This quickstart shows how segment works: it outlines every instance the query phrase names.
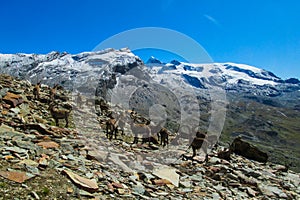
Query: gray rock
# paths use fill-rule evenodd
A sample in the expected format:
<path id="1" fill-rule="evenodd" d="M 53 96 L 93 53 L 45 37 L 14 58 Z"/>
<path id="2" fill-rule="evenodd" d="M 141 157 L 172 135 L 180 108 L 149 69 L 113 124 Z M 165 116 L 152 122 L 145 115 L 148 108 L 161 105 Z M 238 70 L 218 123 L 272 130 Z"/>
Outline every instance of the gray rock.
<path id="1" fill-rule="evenodd" d="M 143 195 L 145 193 L 145 189 L 143 185 L 139 184 L 141 185 L 137 185 L 133 187 L 133 191 L 134 193 Z"/>
<path id="2" fill-rule="evenodd" d="M 15 147 L 4 147 L 4 150 L 7 151 L 8 151 L 21 154 L 26 154 L 27 152 L 27 150 L 14 146 Z"/>
<path id="3" fill-rule="evenodd" d="M 70 153 L 67 157 L 67 159 L 73 161 L 77 159 L 71 154 Z"/>
<path id="4" fill-rule="evenodd" d="M 23 149 L 32 150 L 34 150 L 38 148 L 38 146 L 31 142 L 23 141 L 22 141 L 19 140 L 14 142 L 16 145 L 17 146 Z"/>
<path id="5" fill-rule="evenodd" d="M 295 174 L 290 172 L 288 174 L 287 172 L 285 177 L 284 175 L 284 179 L 289 181 L 293 183 L 295 187 L 299 187 L 300 183 L 300 176 L 299 174 Z"/>
<path id="6" fill-rule="evenodd" d="M 192 186 L 192 182 L 190 181 L 182 181 L 181 180 L 180 185 L 186 188 L 188 188 Z"/>
<path id="7" fill-rule="evenodd" d="M 221 159 L 220 159 L 216 157 L 211 157 L 213 158 L 210 158 L 208 162 L 212 164 L 216 164 L 221 163 Z"/>
<path id="8" fill-rule="evenodd" d="M 215 192 L 211 194 L 211 196 L 213 200 L 217 200 L 221 199 L 220 195 L 216 192 Z"/>
<path id="9" fill-rule="evenodd" d="M 9 90 L 9 88 L 2 88 L 0 91 L 0 96 L 1 98 L 4 97 Z"/>
<path id="10" fill-rule="evenodd" d="M 191 188 L 184 188 L 182 189 L 181 190 L 181 191 L 186 193 L 193 192 L 193 189 Z"/>
<path id="11" fill-rule="evenodd" d="M 203 179 L 202 175 L 200 174 L 194 174 L 189 178 L 193 181 L 201 182 Z"/>

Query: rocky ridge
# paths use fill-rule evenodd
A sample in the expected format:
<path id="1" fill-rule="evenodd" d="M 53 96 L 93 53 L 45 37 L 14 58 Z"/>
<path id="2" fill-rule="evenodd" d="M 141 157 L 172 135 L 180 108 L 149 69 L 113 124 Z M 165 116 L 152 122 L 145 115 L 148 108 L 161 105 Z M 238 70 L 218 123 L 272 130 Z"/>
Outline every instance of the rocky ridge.
<path id="1" fill-rule="evenodd" d="M 32 92 L 33 88 L 30 82 L 23 80 L 18 80 L 6 75 L 0 75 L 1 110 L 0 119 L 1 124 L 0 129 L 0 199 L 163 199 L 167 198 L 174 199 L 294 199 L 300 198 L 300 175 L 288 169 L 284 166 L 270 163 L 263 164 L 232 153 L 230 161 L 218 158 L 218 153 L 226 148 L 221 146 L 210 152 L 208 162 L 204 163 L 196 160 L 181 160 L 176 157 L 170 158 L 169 164 L 161 164 L 158 157 L 152 160 L 148 160 L 144 153 L 172 152 L 172 146 L 165 148 L 159 146 L 151 150 L 148 145 L 136 145 L 130 146 L 125 140 L 107 140 L 103 128 L 95 126 L 94 116 L 96 112 L 86 104 L 80 109 L 73 108 L 70 128 L 64 128 L 54 126 L 54 122 L 48 110 L 48 86 L 42 85 L 40 100 L 34 100 Z M 179 154 L 184 153 L 188 146 L 183 146 L 177 150 Z M 130 157 L 138 157 L 137 163 L 130 163 Z M 60 90 L 59 95 L 66 95 L 67 91 Z M 106 119 L 100 117 L 99 121 Z"/>

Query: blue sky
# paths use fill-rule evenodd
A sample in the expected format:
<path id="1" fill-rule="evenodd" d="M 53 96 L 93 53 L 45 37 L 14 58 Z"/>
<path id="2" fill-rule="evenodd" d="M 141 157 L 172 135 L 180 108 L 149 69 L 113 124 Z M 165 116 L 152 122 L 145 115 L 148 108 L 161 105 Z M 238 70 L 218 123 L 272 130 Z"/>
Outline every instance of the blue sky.
<path id="1" fill-rule="evenodd" d="M 182 33 L 192 38 L 202 45 L 215 62 L 232 62 L 250 64 L 273 72 L 280 77 L 285 78 L 296 77 L 300 79 L 300 1 L 294 0 L 248 0 L 224 1 L 210 0 L 147 0 L 143 1 L 139 0 L 125 1 L 120 0 L 98 1 L 85 0 L 61 1 L 54 0 L 36 1 L 11 0 L 1 2 L 0 13 L 0 53 L 47 53 L 54 50 L 75 53 L 92 50 L 102 41 L 114 35 L 126 30 L 143 27 L 159 27 L 171 29 Z M 158 58 L 164 60 L 164 55 L 156 52 Z"/>

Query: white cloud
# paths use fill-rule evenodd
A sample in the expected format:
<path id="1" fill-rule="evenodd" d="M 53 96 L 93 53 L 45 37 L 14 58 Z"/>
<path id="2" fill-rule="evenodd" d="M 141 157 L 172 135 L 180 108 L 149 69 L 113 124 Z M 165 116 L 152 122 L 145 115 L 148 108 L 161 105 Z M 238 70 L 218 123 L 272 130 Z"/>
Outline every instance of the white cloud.
<path id="1" fill-rule="evenodd" d="M 203 15 L 203 16 L 217 26 L 220 26 L 219 22 L 217 20 L 211 16 L 206 14 Z"/>

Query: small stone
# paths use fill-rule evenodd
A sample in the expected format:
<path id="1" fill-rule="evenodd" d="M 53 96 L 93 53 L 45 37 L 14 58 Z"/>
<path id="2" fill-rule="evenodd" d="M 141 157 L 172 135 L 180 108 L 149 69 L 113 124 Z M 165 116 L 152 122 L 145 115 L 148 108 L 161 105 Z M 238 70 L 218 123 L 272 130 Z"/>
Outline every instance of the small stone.
<path id="1" fill-rule="evenodd" d="M 270 197 L 274 197 L 276 196 L 275 193 L 279 193 L 282 191 L 280 190 L 279 192 L 279 188 L 272 186 L 262 184 L 258 186 L 260 187 L 259 188 L 262 194 Z"/>
<path id="2" fill-rule="evenodd" d="M 210 177 L 213 179 L 217 181 L 221 181 L 222 180 L 221 175 L 217 173 L 218 174 L 214 174 Z"/>
<path id="3" fill-rule="evenodd" d="M 68 194 L 72 194 L 74 191 L 75 190 L 71 187 L 69 187 L 68 186 L 67 191 Z"/>
<path id="4" fill-rule="evenodd" d="M 208 162 L 212 164 L 216 164 L 221 163 L 221 159 L 216 157 L 211 157 Z"/>
<path id="5" fill-rule="evenodd" d="M 123 185 L 119 183 L 113 182 L 112 185 L 114 188 L 124 188 L 124 186 Z"/>
<path id="6" fill-rule="evenodd" d="M 28 174 L 24 172 L 14 171 L 0 171 L 0 176 L 1 176 L 10 180 L 18 183 L 22 183 L 27 180 L 31 178 L 31 176 L 28 176 Z"/>
<path id="7" fill-rule="evenodd" d="M 241 186 L 241 184 L 237 182 L 229 182 L 228 185 L 234 188 L 237 188 Z"/>
<path id="8" fill-rule="evenodd" d="M 153 183 L 153 184 L 161 186 L 168 184 L 171 184 L 171 182 L 165 179 L 156 179 L 152 181 Z"/>
<path id="9" fill-rule="evenodd" d="M 87 172 L 86 177 L 90 179 L 94 177 L 94 174 L 92 173 L 88 173 Z"/>
<path id="10" fill-rule="evenodd" d="M 102 160 L 100 161 L 105 160 L 106 160 L 108 155 L 108 152 L 103 151 L 99 150 L 98 151 L 90 150 L 92 151 L 88 151 L 87 156 L 86 154 L 87 159 L 91 160 L 95 160 L 97 161 Z"/>
<path id="11" fill-rule="evenodd" d="M 20 113 L 20 109 L 18 108 L 12 108 L 9 110 L 16 114 L 19 114 Z"/>
<path id="12" fill-rule="evenodd" d="M 236 177 L 236 175 L 231 173 L 227 173 L 226 176 L 231 179 L 238 181 L 239 179 L 237 175 Z"/>
<path id="13" fill-rule="evenodd" d="M 250 170 L 247 174 L 247 175 L 252 177 L 257 178 L 261 176 L 261 173 L 259 172 L 255 172 L 257 171 Z"/>
<path id="14" fill-rule="evenodd" d="M 166 192 L 165 192 L 156 192 L 157 195 L 162 196 L 166 196 L 170 194 Z"/>
<path id="15" fill-rule="evenodd" d="M 88 192 L 83 190 L 79 190 L 79 194 L 82 196 L 90 198 L 93 198 L 94 196 L 94 195 Z"/>
<path id="16" fill-rule="evenodd" d="M 41 142 L 37 143 L 37 145 L 42 147 L 46 149 L 51 148 L 58 148 L 59 146 L 60 145 L 55 142 L 51 141 L 47 141 L 45 142 Z"/>
<path id="17" fill-rule="evenodd" d="M 15 129 L 11 127 L 4 124 L 1 124 L 0 129 L 0 133 L 12 132 L 16 132 L 13 130 Z"/>
<path id="18" fill-rule="evenodd" d="M 16 153 L 20 154 L 25 153 L 26 153 L 28 152 L 24 149 L 17 147 L 13 146 L 15 147 L 5 147 L 4 150 Z"/>
<path id="19" fill-rule="evenodd" d="M 186 188 L 192 187 L 192 185 L 191 181 L 182 181 L 184 182 L 180 182 L 180 186 L 181 185 Z"/>
<path id="20" fill-rule="evenodd" d="M 10 155 L 8 155 L 4 156 L 5 161 L 6 160 L 9 160 L 14 159 L 14 156 Z"/>
<path id="21" fill-rule="evenodd" d="M 212 199 L 217 199 L 215 200 L 221 199 L 220 195 L 216 192 L 212 194 Z"/>
<path id="22" fill-rule="evenodd" d="M 257 192 L 251 188 L 247 187 L 247 192 L 250 197 L 254 197 L 259 193 Z"/>
<path id="23" fill-rule="evenodd" d="M 39 167 L 46 168 L 48 166 L 48 162 L 46 157 L 43 157 L 39 159 L 38 164 L 39 162 Z"/>
<path id="24" fill-rule="evenodd" d="M 121 188 L 118 188 L 117 191 L 118 194 L 122 195 L 126 193 L 126 190 Z"/>
<path id="25" fill-rule="evenodd" d="M 72 161 L 76 160 L 75 157 L 71 154 L 70 153 L 67 157 L 68 160 L 72 160 Z"/>
<path id="26" fill-rule="evenodd" d="M 110 183 L 108 184 L 107 185 L 108 189 L 110 192 L 114 192 L 114 188 L 112 184 Z"/>
<path id="27" fill-rule="evenodd" d="M 30 193 L 33 198 L 37 200 L 41 199 L 40 198 L 36 192 L 32 191 Z"/>
<path id="28" fill-rule="evenodd" d="M 181 191 L 185 193 L 193 192 L 193 189 L 189 188 L 183 188 Z"/>
<path id="29" fill-rule="evenodd" d="M 141 195 L 145 193 L 145 189 L 143 185 L 141 184 L 137 185 L 133 187 L 133 192 L 138 194 L 142 194 Z"/>
<path id="30" fill-rule="evenodd" d="M 98 190 L 99 188 L 96 182 L 96 181 L 85 178 L 78 175 L 68 170 L 63 170 L 62 172 L 65 174 L 77 185 L 88 191 L 94 192 Z"/>
<path id="31" fill-rule="evenodd" d="M 199 182 L 203 180 L 203 178 L 201 174 L 192 174 L 194 175 L 190 176 L 190 180 Z"/>

